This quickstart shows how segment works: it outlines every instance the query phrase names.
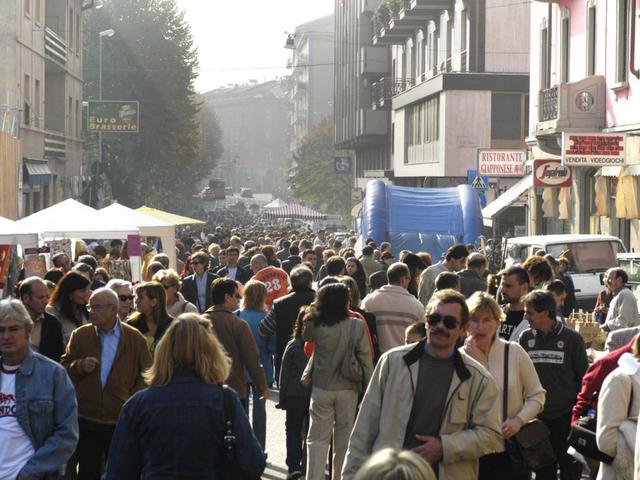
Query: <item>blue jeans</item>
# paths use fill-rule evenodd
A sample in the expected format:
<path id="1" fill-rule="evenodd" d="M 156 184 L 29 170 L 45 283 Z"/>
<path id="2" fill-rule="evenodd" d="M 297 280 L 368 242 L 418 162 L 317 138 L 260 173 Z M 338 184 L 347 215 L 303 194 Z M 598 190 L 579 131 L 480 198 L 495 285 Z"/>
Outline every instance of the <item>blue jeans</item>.
<path id="1" fill-rule="evenodd" d="M 309 398 L 303 398 L 291 397 L 286 408 L 286 421 L 285 425 L 286 431 L 286 462 L 289 474 L 297 471 L 302 471 L 301 465 L 304 445 L 308 427 L 309 409 Z"/>
<path id="2" fill-rule="evenodd" d="M 266 436 L 266 407 L 265 400 L 260 398 L 263 394 L 256 389 L 254 384 L 250 383 L 247 383 L 246 409 L 249 414 L 248 409 L 249 399 L 252 399 L 252 411 L 251 420 L 253 431 L 263 450 L 265 452 Z"/>

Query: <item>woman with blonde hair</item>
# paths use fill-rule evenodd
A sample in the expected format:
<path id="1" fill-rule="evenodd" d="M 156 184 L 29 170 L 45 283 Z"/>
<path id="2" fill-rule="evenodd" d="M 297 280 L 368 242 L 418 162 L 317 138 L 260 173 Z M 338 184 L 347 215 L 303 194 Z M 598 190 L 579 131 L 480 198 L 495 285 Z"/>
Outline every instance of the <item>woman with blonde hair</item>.
<path id="1" fill-rule="evenodd" d="M 503 319 L 503 313 L 497 302 L 485 292 L 476 292 L 467 301 L 470 317 L 468 329 L 469 335 L 463 347 L 464 351 L 487 368 L 494 378 L 500 394 L 500 404 L 503 404 L 504 394 L 507 401 L 507 411 L 503 413 L 502 434 L 506 441 L 519 432 L 523 425 L 536 417 L 543 409 L 545 401 L 545 391 L 542 387 L 533 363 L 527 353 L 518 343 L 506 341 L 498 337 L 497 331 Z M 511 460 L 505 450 L 480 457 L 479 479 L 506 480 L 529 479 L 529 472 L 521 471 Z M 508 362 L 507 373 L 508 377 L 505 381 L 505 352 L 507 348 Z"/>
<path id="2" fill-rule="evenodd" d="M 254 435 L 236 393 L 223 385 L 230 373 L 230 361 L 212 330 L 210 322 L 193 313 L 186 313 L 179 316 L 169 327 L 157 346 L 154 362 L 145 375 L 149 387 L 136 393 L 126 403 L 121 411 L 111 444 L 105 479 L 112 480 L 139 478 L 195 478 L 224 479 L 229 478 L 225 468 L 228 461 L 225 440 L 228 435 L 223 419 L 231 420 L 234 452 L 237 460 L 241 459 L 240 467 L 244 473 L 259 478 L 267 464 L 261 447 Z"/>
<path id="3" fill-rule="evenodd" d="M 136 303 L 136 311 L 130 317 L 128 324 L 138 329 L 144 336 L 150 351 L 153 355 L 156 346 L 169 326 L 173 319 L 167 312 L 166 305 L 166 295 L 164 287 L 160 284 L 155 282 L 144 282 L 137 286 L 135 291 Z"/>
<path id="4" fill-rule="evenodd" d="M 268 293 L 266 286 L 263 282 L 256 280 L 251 280 L 244 286 L 242 308 L 234 313 L 248 323 L 259 351 L 260 359 L 267 383 L 270 388 L 273 383 L 273 356 L 276 351 L 276 339 L 274 334 L 268 337 L 261 336 L 259 332 L 259 325 L 268 312 L 265 305 Z M 266 440 L 266 402 L 259 390 L 247 374 L 247 389 L 246 398 L 252 398 L 252 423 L 254 432 L 264 449 Z"/>
<path id="5" fill-rule="evenodd" d="M 183 313 L 197 313 L 198 309 L 195 305 L 185 299 L 180 292 L 181 286 L 181 281 L 180 277 L 174 269 L 165 269 L 157 272 L 153 275 L 152 281 L 160 284 L 164 287 L 166 296 L 166 303 L 167 313 L 174 318 Z"/>
<path id="6" fill-rule="evenodd" d="M 397 450 L 390 448 L 385 448 L 371 455 L 367 461 L 363 464 L 355 475 L 354 480 L 436 480 L 436 476 L 431 467 L 424 459 L 414 452 L 407 450 Z"/>

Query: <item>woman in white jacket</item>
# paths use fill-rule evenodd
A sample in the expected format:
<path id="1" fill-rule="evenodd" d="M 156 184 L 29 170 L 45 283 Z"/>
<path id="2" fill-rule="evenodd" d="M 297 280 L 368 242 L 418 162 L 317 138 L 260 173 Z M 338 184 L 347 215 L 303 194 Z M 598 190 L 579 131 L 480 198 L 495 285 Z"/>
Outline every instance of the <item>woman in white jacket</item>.
<path id="1" fill-rule="evenodd" d="M 636 443 L 636 433 L 638 414 L 640 407 L 640 335 L 633 346 L 633 354 L 624 353 L 618 362 L 619 367 L 609 374 L 603 383 L 598 402 L 598 411 L 596 435 L 596 439 L 599 450 L 613 457 L 614 461 L 610 464 L 602 463 L 597 478 L 604 480 L 634 480 L 634 451 Z"/>
<path id="2" fill-rule="evenodd" d="M 470 314 L 469 335 L 463 347 L 463 351 L 485 366 L 495 379 L 500 395 L 501 405 L 504 397 L 504 372 L 505 346 L 509 345 L 508 359 L 507 414 L 503 421 L 502 428 L 503 438 L 508 439 L 518 433 L 524 424 L 535 418 L 543 410 L 545 399 L 545 391 L 541 385 L 535 368 L 529 356 L 518 343 L 505 341 L 497 336 L 497 330 L 504 317 L 501 308 L 491 296 L 484 292 L 476 292 L 467 301 Z M 529 479 L 529 473 L 518 469 L 511 461 L 507 453 L 503 450 L 480 458 L 479 480 L 489 479 L 496 480 L 505 479 L 512 480 Z"/>
<path id="3" fill-rule="evenodd" d="M 198 313 L 197 307 L 185 299 L 180 292 L 181 284 L 179 275 L 172 269 L 165 269 L 157 272 L 153 277 L 152 281 L 162 284 L 165 289 L 167 313 L 176 319 L 181 313 Z"/>

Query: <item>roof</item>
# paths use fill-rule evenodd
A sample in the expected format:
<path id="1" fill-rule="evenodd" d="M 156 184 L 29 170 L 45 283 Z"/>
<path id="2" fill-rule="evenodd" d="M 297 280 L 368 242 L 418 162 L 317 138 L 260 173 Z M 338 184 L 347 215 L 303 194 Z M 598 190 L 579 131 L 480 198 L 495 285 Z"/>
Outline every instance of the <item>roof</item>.
<path id="1" fill-rule="evenodd" d="M 229 100 L 234 99 L 285 99 L 287 96 L 283 86 L 284 79 L 280 80 L 273 80 L 261 83 L 249 84 L 218 88 L 201 94 L 207 101 L 212 102 Z"/>
<path id="2" fill-rule="evenodd" d="M 295 31 L 296 34 L 324 34 L 333 33 L 335 28 L 335 17 L 333 13 L 329 15 L 325 16 L 296 26 Z"/>
<path id="3" fill-rule="evenodd" d="M 532 236 L 514 237 L 507 240 L 508 244 L 518 243 L 539 245 L 550 244 L 586 242 L 601 241 L 621 241 L 618 237 L 614 236 L 606 235 L 578 234 L 559 234 L 555 235 L 540 235 Z"/>

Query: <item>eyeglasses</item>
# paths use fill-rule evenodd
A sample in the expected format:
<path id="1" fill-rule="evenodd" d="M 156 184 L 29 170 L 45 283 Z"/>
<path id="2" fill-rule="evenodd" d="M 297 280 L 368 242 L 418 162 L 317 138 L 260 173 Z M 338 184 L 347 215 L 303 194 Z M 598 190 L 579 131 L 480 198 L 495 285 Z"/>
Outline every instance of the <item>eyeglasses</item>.
<path id="1" fill-rule="evenodd" d="M 436 313 L 427 316 L 427 323 L 431 326 L 435 326 L 439 323 L 442 322 L 447 329 L 452 329 L 456 328 L 460 325 L 458 321 L 455 317 L 448 315 L 443 315 Z"/>
<path id="2" fill-rule="evenodd" d="M 135 298 L 134 295 L 118 295 L 119 301 L 124 302 L 128 301 L 127 300 L 131 301 Z"/>
<path id="3" fill-rule="evenodd" d="M 109 307 L 112 307 L 112 305 L 106 304 L 104 305 L 92 305 L 94 306 L 88 305 L 86 307 L 87 311 L 90 312 L 93 310 L 97 311 L 102 310 Z"/>
<path id="4" fill-rule="evenodd" d="M 0 327 L 0 335 L 2 335 L 6 333 L 13 335 L 19 332 L 25 328 L 25 325 L 13 325 L 15 326 L 5 327 Z"/>

